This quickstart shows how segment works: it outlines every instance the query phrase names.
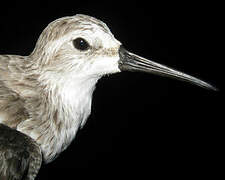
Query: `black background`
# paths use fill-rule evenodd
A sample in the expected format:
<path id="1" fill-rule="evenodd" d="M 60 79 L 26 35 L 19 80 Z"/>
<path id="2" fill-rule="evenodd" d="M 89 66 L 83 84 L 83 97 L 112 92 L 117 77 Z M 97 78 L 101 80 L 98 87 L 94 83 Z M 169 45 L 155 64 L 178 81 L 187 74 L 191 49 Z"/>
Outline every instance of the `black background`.
<path id="1" fill-rule="evenodd" d="M 138 73 L 122 73 L 103 78 L 99 82 L 93 97 L 92 113 L 85 127 L 79 131 L 75 140 L 68 149 L 64 152 L 53 162 L 47 165 L 43 165 L 37 179 L 73 179 L 80 178 L 84 179 L 95 178 L 145 178 L 160 179 L 161 177 L 182 179 L 186 177 L 215 177 L 223 170 L 220 163 L 224 163 L 224 152 L 222 148 L 224 143 L 224 132 L 222 107 L 224 110 L 223 91 L 224 65 L 223 67 L 224 56 L 221 56 L 224 42 L 221 35 L 223 22 L 222 17 L 221 4 L 181 2 L 168 2 L 158 1 L 154 3 L 146 1 L 103 1 L 74 1 L 41 1 L 21 2 L 11 1 L 1 6 L 0 17 L 0 54 L 14 54 L 27 55 L 31 52 L 40 33 L 50 22 L 60 17 L 81 13 L 93 16 L 102 20 L 108 25 L 115 37 L 123 43 L 126 48 L 132 52 L 183 71 L 207 81 L 219 88 L 219 93 L 203 89 L 190 84 L 153 75 Z"/>

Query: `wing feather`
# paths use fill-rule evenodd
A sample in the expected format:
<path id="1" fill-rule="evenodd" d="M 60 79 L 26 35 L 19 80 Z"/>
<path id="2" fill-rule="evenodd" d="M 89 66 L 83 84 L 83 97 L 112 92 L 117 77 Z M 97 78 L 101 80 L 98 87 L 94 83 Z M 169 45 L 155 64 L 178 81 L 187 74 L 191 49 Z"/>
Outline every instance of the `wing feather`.
<path id="1" fill-rule="evenodd" d="M 2 124 L 0 124 L 0 179 L 3 180 L 34 180 L 40 168 L 42 160 L 42 156 L 40 148 L 34 140 L 28 136 L 14 129 L 8 127 Z"/>

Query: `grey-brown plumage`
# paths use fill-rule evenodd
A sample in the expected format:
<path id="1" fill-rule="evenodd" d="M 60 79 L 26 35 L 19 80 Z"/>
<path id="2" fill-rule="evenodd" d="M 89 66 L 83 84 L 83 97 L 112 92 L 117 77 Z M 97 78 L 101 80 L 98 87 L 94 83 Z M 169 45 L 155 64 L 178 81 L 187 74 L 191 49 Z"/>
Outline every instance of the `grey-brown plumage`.
<path id="1" fill-rule="evenodd" d="M 39 146 L 33 139 L 26 135 L 18 131 L 8 127 L 2 124 L 0 124 L 0 179 L 3 180 L 33 180 L 37 174 L 41 165 L 42 159 L 41 151 Z"/>
<path id="2" fill-rule="evenodd" d="M 105 23 L 92 17 L 84 15 L 75 15 L 75 16 L 60 18 L 50 23 L 41 34 L 32 53 L 28 56 L 8 55 L 0 55 L 0 139 L 1 143 L 0 150 L 0 179 L 20 179 L 24 176 L 29 180 L 34 179 L 41 164 L 41 153 L 43 162 L 49 163 L 68 147 L 74 138 L 78 129 L 83 127 L 87 119 L 91 112 L 92 95 L 97 82 L 102 76 L 127 70 L 130 71 L 139 71 L 157 74 L 177 78 L 210 89 L 216 89 L 209 84 L 191 76 L 155 62 L 143 58 L 125 50 L 119 41 L 115 39 Z"/>
<path id="3" fill-rule="evenodd" d="M 22 70 L 24 64 L 25 57 L 19 56 L 14 56 L 4 55 L 0 57 L 0 112 L 2 120 L 1 123 L 4 123 L 6 125 L 0 124 L 0 180 L 19 180 L 22 178 L 25 180 L 33 180 L 36 176 L 40 168 L 42 160 L 41 150 L 39 145 L 30 137 L 16 130 L 18 124 L 27 119 L 29 116 L 25 106 L 27 99 L 28 101 L 26 94 L 24 97 L 22 91 L 32 89 L 32 79 L 31 81 L 32 76 L 28 77 L 29 80 L 26 80 L 26 76 L 24 74 L 26 70 L 25 68 Z"/>
<path id="4" fill-rule="evenodd" d="M 28 90 L 35 91 L 31 89 L 35 87 L 36 86 L 32 85 L 33 80 L 31 80 L 32 76 L 26 76 L 26 69 L 28 69 L 23 66 L 26 64 L 25 59 L 26 61 L 26 57 L 21 56 L 9 55 L 0 55 L 0 112 L 3 117 L 2 123 L 6 124 L 7 125 L 12 128 L 16 128 L 19 123 L 24 120 L 28 118 L 28 113 L 25 106 L 27 99 L 25 99 L 29 96 L 26 92 L 22 92 Z"/>
<path id="5" fill-rule="evenodd" d="M 15 139 L 12 143 L 5 140 L 0 149 L 0 177 L 20 179 L 24 173 L 31 164 L 32 159 L 26 158 L 22 152 L 27 151 L 29 156 L 31 156 L 32 151 L 29 152 L 26 148 L 31 148 L 30 145 L 34 144 L 40 148 L 42 152 L 43 161 L 46 163 L 50 162 L 58 156 L 62 151 L 66 149 L 74 138 L 78 129 L 84 125 L 91 109 L 91 98 L 97 81 L 101 76 L 110 72 L 119 71 L 118 64 L 113 62 L 117 70 L 111 69 L 103 69 L 97 73 L 92 71 L 84 76 L 82 75 L 88 72 L 87 68 L 89 64 L 83 62 L 91 63 L 90 70 L 95 63 L 94 58 L 104 56 L 109 56 L 118 55 L 118 48 L 109 47 L 104 49 L 101 37 L 92 36 L 94 33 L 99 31 L 107 36 L 108 40 L 113 40 L 113 36 L 107 27 L 104 23 L 92 17 L 84 15 L 75 15 L 77 16 L 66 17 L 55 20 L 48 25 L 41 34 L 32 53 L 28 56 L 10 55 L 0 55 L 0 120 L 1 126 L 0 133 L 0 137 L 2 141 L 7 137 L 7 132 L 9 137 L 18 136 L 18 138 L 24 139 L 24 143 L 29 146 L 24 149 L 20 149 L 20 143 Z M 90 35 L 96 39 L 92 45 L 94 51 L 92 53 L 82 52 L 74 47 L 73 40 L 82 36 Z M 14 168 L 14 161 L 19 161 L 18 159 L 22 160 L 21 174 Z M 12 161 L 3 155 L 8 151 L 14 157 Z M 18 144 L 18 148 L 13 149 L 13 143 Z M 37 172 L 40 166 L 36 166 Z M 12 171 L 6 171 L 6 169 L 12 169 Z M 85 63 L 82 66 L 81 62 Z M 38 160 L 40 155 L 37 155 Z"/>

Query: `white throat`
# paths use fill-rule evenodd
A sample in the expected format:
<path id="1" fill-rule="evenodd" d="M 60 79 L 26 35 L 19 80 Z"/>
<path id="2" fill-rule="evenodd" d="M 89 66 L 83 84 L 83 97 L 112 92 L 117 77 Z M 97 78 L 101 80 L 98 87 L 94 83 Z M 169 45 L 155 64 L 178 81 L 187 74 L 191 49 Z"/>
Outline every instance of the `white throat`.
<path id="1" fill-rule="evenodd" d="M 46 86 L 45 92 L 47 92 L 47 101 L 48 106 L 43 106 L 40 112 L 41 118 L 37 119 L 29 119 L 23 122 L 18 126 L 18 130 L 28 135 L 37 141 L 38 144 L 40 144 L 42 150 L 44 162 L 48 163 L 55 159 L 58 155 L 68 147 L 74 138 L 79 128 L 83 127 L 87 119 L 91 112 L 92 95 L 95 88 L 95 85 L 100 77 L 94 77 L 86 79 L 82 78 L 74 78 L 71 81 L 71 77 L 65 82 L 60 82 L 60 80 L 56 78 L 52 78 L 52 83 L 50 80 L 44 81 Z M 32 129 L 28 127 L 37 127 Z"/>
<path id="2" fill-rule="evenodd" d="M 66 82 L 63 86 L 59 85 L 60 89 L 58 89 L 58 94 L 59 98 L 55 108 L 57 109 L 58 113 L 58 121 L 61 125 L 61 130 L 56 133 L 56 146 L 51 148 L 58 154 L 66 149 L 70 144 L 75 137 L 76 133 L 78 129 L 83 127 L 87 120 L 91 112 L 92 95 L 95 88 L 95 84 L 97 83 L 98 78 L 82 79 L 77 78 L 70 82 Z M 43 152 L 46 146 L 47 145 L 43 145 Z"/>
<path id="3" fill-rule="evenodd" d="M 95 90 L 95 86 L 99 78 L 82 79 L 76 78 L 78 79 L 73 80 L 73 82 L 69 82 L 69 84 L 68 85 L 64 85 L 60 91 L 61 100 L 62 105 L 69 111 L 72 111 L 67 114 L 64 114 L 65 118 L 67 115 L 69 116 L 71 115 L 73 120 L 72 121 L 76 123 L 77 126 L 82 127 L 85 123 L 87 119 L 91 112 L 91 107 L 93 91 Z"/>

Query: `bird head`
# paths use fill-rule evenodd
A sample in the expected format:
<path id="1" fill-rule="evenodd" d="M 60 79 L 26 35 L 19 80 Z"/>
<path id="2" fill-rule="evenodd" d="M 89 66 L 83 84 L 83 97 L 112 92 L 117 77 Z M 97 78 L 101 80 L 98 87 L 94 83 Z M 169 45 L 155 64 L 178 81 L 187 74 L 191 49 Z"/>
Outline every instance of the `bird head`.
<path id="1" fill-rule="evenodd" d="M 65 80 L 65 78 L 71 81 L 78 78 L 86 80 L 89 79 L 97 79 L 107 74 L 117 73 L 123 71 L 136 71 L 156 74 L 171 77 L 189 82 L 205 88 L 216 90 L 213 86 L 199 79 L 176 70 L 136 55 L 126 50 L 118 40 L 117 41 L 105 23 L 95 18 L 85 15 L 78 14 L 74 16 L 60 18 L 50 23 L 41 34 L 34 50 L 31 54 L 35 60 L 37 65 L 44 71 L 47 76 Z"/>

